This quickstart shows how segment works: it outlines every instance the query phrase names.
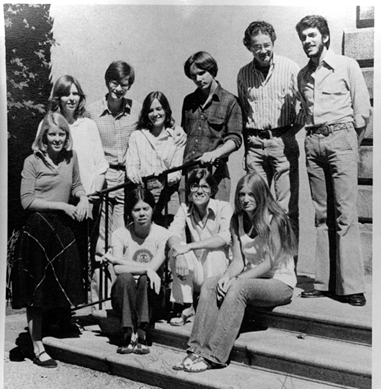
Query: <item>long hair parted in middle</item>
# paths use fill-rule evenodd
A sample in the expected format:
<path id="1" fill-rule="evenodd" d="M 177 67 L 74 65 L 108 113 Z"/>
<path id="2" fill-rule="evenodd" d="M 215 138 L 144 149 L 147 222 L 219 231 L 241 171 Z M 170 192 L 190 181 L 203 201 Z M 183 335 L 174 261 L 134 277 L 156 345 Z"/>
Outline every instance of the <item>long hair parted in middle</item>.
<path id="1" fill-rule="evenodd" d="M 131 215 L 132 211 L 135 206 L 140 200 L 150 205 L 154 212 L 155 206 L 155 201 L 154 197 L 151 192 L 147 189 L 139 186 L 131 190 L 126 193 L 125 199 L 124 220 L 126 226 L 133 221 Z"/>
<path id="2" fill-rule="evenodd" d="M 158 91 L 150 92 L 146 97 L 143 102 L 142 107 L 137 125 L 137 129 L 145 129 L 152 130 L 153 125 L 148 116 L 150 111 L 151 105 L 156 98 L 164 110 L 166 116 L 164 124 L 164 128 L 171 128 L 174 126 L 175 122 L 172 116 L 172 111 L 169 103 L 167 98 L 162 92 Z"/>
<path id="3" fill-rule="evenodd" d="M 239 194 L 243 186 L 247 187 L 253 195 L 257 206 L 254 213 L 253 224 L 254 229 L 258 235 L 264 238 L 265 244 L 265 251 L 273 258 L 279 243 L 281 251 L 287 254 L 293 255 L 297 255 L 297 241 L 292 226 L 291 221 L 275 200 L 265 180 L 255 171 L 244 176 L 238 181 L 235 196 L 235 215 L 244 213 L 239 198 Z M 275 227 L 278 231 L 279 235 L 273 233 Z M 265 216 L 272 215 L 271 221 Z M 276 235 L 278 235 L 278 240 Z"/>
<path id="4" fill-rule="evenodd" d="M 57 111 L 61 113 L 61 97 L 65 96 L 69 96 L 72 85 L 76 87 L 80 98 L 78 106 L 75 112 L 75 118 L 82 117 L 85 113 L 85 109 L 86 97 L 80 84 L 77 79 L 70 75 L 64 75 L 58 78 L 53 87 L 49 101 L 49 105 L 48 110 L 55 112 Z"/>

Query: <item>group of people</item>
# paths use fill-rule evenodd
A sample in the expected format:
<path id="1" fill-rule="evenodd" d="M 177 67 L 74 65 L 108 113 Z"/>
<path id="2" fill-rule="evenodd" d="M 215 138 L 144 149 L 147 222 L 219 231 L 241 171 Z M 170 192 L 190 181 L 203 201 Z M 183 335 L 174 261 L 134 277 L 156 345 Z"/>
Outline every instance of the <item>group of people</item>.
<path id="1" fill-rule="evenodd" d="M 195 315 L 186 356 L 173 369 L 196 372 L 226 366 L 247 305 L 272 307 L 290 303 L 297 282 L 296 273 L 299 225 L 298 196 L 299 184 L 297 132 L 304 127 L 307 171 L 316 214 L 315 223 L 317 231 L 315 289 L 302 292 L 301 298 L 314 298 L 332 295 L 354 306 L 366 305 L 363 266 L 356 205 L 358 150 L 370 116 L 369 96 L 359 65 L 352 59 L 336 54 L 330 49 L 330 34 L 327 21 L 320 15 L 308 15 L 297 24 L 296 30 L 309 61 L 302 70 L 293 61 L 273 53 L 276 35 L 272 24 L 261 21 L 252 22 L 245 31 L 243 44 L 253 55 L 253 60 L 239 71 L 237 79 L 238 97 L 225 90 L 217 80 L 218 62 L 208 53 L 201 51 L 189 57 L 184 66 L 185 75 L 198 86 L 183 102 L 181 126 L 175 126 L 169 102 L 162 92 L 154 91 L 141 104 L 125 96 L 135 81 L 134 69 L 124 61 L 113 62 L 105 72 L 106 96 L 85 109 L 85 96 L 79 82 L 71 76 L 60 77 L 54 85 L 47 114 L 40 125 L 32 148 L 34 153 L 26 159 L 22 173 L 21 204 L 30 214 L 22 236 L 21 258 L 15 278 L 14 307 L 27 307 L 27 319 L 35 355 L 34 364 L 53 368 L 58 364 L 46 353 L 42 340 L 43 312 L 58 308 L 63 311 L 86 302 L 89 282 L 93 302 L 99 301 L 100 265 L 106 262 L 111 283 L 111 306 L 119 316 L 123 334 L 116 352 L 123 354 L 148 354 L 147 333 L 152 317 L 152 298 L 161 290 L 163 265 L 167 260 L 172 276 L 170 300 L 174 307 L 170 325 L 183 325 Z M 245 148 L 245 176 L 240 179 L 235 190 L 234 209 L 230 204 L 230 178 L 227 158 L 243 144 Z M 101 201 L 100 190 L 116 186 L 120 189 L 110 192 L 107 212 Z M 168 227 L 163 221 L 164 208 L 175 216 Z M 165 171 L 188 164 L 189 169 L 173 171 L 166 176 Z M 108 235 L 112 237 L 109 251 L 105 242 Z"/>

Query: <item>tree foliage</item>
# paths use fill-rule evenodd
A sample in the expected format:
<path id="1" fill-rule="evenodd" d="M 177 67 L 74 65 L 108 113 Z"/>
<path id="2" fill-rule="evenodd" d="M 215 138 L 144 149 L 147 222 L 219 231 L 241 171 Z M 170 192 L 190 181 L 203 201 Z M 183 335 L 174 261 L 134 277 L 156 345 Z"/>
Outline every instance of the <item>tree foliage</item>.
<path id="1" fill-rule="evenodd" d="M 7 108 L 8 142 L 8 227 L 9 234 L 22 223 L 22 210 L 20 204 L 20 175 L 24 160 L 31 152 L 31 145 L 35 136 L 38 124 L 44 115 L 52 86 L 50 73 L 51 69 L 51 47 L 56 44 L 52 34 L 53 21 L 49 14 L 50 4 L 4 4 L 5 44 L 7 84 Z"/>

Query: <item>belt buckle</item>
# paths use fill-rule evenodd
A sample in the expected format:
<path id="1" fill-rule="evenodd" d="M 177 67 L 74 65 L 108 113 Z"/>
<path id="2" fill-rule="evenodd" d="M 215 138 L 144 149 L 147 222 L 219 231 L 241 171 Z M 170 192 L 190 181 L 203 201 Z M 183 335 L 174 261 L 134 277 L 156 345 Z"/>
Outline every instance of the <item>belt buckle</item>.
<path id="1" fill-rule="evenodd" d="M 331 132 L 329 127 L 328 125 L 324 125 L 321 128 L 321 132 L 319 132 L 325 136 L 328 136 Z"/>
<path id="2" fill-rule="evenodd" d="M 258 137 L 264 139 L 270 139 L 270 135 L 269 130 L 262 130 L 258 132 Z"/>

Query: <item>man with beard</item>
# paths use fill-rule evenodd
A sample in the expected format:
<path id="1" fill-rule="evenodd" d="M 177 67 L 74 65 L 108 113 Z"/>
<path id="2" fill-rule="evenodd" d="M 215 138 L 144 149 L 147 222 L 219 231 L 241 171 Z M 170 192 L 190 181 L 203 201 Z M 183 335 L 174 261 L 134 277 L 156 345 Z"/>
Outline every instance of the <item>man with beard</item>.
<path id="1" fill-rule="evenodd" d="M 332 294 L 339 300 L 354 306 L 362 306 L 366 304 L 364 274 L 357 210 L 358 148 L 363 138 L 370 115 L 370 103 L 368 91 L 360 68 L 356 60 L 340 55 L 336 55 L 330 48 L 330 33 L 327 21 L 322 16 L 310 15 L 305 17 L 297 24 L 296 29 L 309 62 L 298 74 L 298 87 L 301 95 L 306 127 L 305 145 L 307 170 L 313 202 L 316 214 L 315 223 L 317 235 L 314 290 L 302 292 L 301 297 L 308 298 L 322 297 Z"/>
<path id="2" fill-rule="evenodd" d="M 255 171 L 264 178 L 270 187 L 274 185 L 276 200 L 283 210 L 291 219 L 296 237 L 298 238 L 299 224 L 299 210 L 298 206 L 299 188 L 299 147 L 294 135 L 303 127 L 296 121 L 298 108 L 297 75 L 300 69 L 297 64 L 289 59 L 274 53 L 274 43 L 276 39 L 276 34 L 272 25 L 264 21 L 254 21 L 247 28 L 244 35 L 243 44 L 253 54 L 253 60 L 239 70 L 237 81 L 238 95 L 243 112 L 244 122 L 245 170 L 249 173 Z M 297 260 L 295 256 L 295 267 Z"/>

